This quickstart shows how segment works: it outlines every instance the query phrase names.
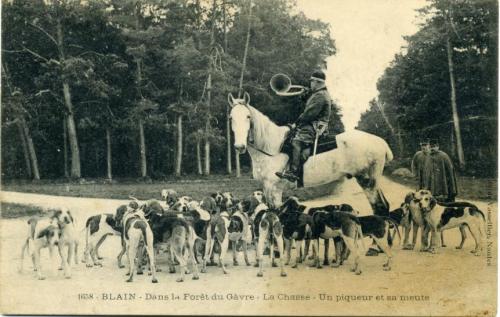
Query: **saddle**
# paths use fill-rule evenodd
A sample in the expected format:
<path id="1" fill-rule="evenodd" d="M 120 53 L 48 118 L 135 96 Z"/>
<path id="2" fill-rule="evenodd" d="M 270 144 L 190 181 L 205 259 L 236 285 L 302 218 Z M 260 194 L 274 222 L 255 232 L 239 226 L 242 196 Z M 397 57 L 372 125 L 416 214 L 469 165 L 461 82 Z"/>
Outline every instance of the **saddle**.
<path id="1" fill-rule="evenodd" d="M 316 155 L 325 152 L 333 150 L 337 148 L 336 134 L 327 131 L 319 136 L 316 151 Z M 304 148 L 303 147 L 300 167 L 298 173 L 299 174 L 298 187 L 303 187 L 303 165 L 314 152 L 314 143 Z M 286 154 L 291 158 L 293 150 L 292 141 L 295 135 L 295 130 L 290 130 L 286 136 L 282 146 L 280 152 Z"/>

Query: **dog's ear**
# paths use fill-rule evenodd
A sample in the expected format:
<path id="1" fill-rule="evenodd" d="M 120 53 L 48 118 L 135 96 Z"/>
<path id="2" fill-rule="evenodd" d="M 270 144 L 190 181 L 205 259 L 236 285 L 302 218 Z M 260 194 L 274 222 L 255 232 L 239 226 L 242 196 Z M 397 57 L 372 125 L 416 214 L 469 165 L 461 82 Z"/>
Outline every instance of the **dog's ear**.
<path id="1" fill-rule="evenodd" d="M 306 206 L 304 205 L 299 205 L 298 208 L 298 212 L 303 213 L 306 208 Z"/>
<path id="2" fill-rule="evenodd" d="M 437 203 L 437 200 L 433 197 L 431 197 L 430 200 L 430 204 L 429 206 L 431 211 L 436 205 Z"/>
<path id="3" fill-rule="evenodd" d="M 413 192 L 409 192 L 405 197 L 404 203 L 407 204 L 409 204 L 415 197 L 415 193 Z"/>

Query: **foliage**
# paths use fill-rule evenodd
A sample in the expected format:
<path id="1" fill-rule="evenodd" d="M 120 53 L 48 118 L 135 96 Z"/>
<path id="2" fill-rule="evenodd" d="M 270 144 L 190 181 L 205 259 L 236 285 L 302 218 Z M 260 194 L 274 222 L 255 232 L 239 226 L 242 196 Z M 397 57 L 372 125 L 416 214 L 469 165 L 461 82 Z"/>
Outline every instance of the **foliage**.
<path id="1" fill-rule="evenodd" d="M 420 140 L 429 138 L 438 139 L 442 149 L 448 153 L 453 159 L 457 160 L 450 96 L 451 87 L 446 47 L 447 37 L 451 41 L 457 96 L 458 111 L 467 166 L 466 173 L 478 175 L 496 175 L 497 139 L 497 54 L 498 50 L 497 31 L 497 2 L 488 0 L 481 1 L 465 0 L 454 1 L 446 0 L 432 0 L 421 12 L 425 20 L 420 30 L 416 34 L 406 38 L 408 43 L 403 53 L 397 54 L 392 62 L 378 82 L 377 87 L 379 91 L 378 102 L 379 108 L 373 100 L 368 111 L 362 115 L 358 124 L 358 128 L 381 136 L 390 141 L 392 148 L 397 148 L 397 133 L 401 134 L 404 146 L 402 153 L 394 151 L 401 156 L 412 156 L 417 149 Z M 393 128 L 392 130 L 384 119 L 381 110 L 385 113 Z"/>
<path id="2" fill-rule="evenodd" d="M 120 177 L 138 177 L 140 168 L 138 120 L 144 120 L 148 171 L 151 176 L 160 178 L 173 173 L 176 141 L 176 115 L 184 114 L 184 140 L 185 172 L 196 173 L 197 168 L 194 156 L 198 139 L 208 137 L 212 145 L 211 156 L 214 172 L 223 172 L 225 163 L 225 121 L 228 93 L 237 94 L 244 45 L 248 22 L 248 0 L 218 1 L 213 22 L 211 5 L 199 0 L 115 0 L 75 2 L 68 0 L 48 1 L 34 0 L 2 0 L 3 62 L 9 70 L 13 84 L 21 93 L 23 110 L 33 138 L 42 175 L 48 178 L 62 177 L 64 160 L 63 123 L 66 111 L 61 83 L 64 76 L 70 84 L 82 166 L 82 177 L 99 177 L 106 174 L 106 128 L 111 130 L 112 160 L 121 164 L 113 164 L 113 175 Z M 316 68 L 324 66 L 324 60 L 335 53 L 335 44 L 325 23 L 308 19 L 301 13 L 297 14 L 292 0 L 253 0 L 250 46 L 243 87 L 252 97 L 251 104 L 280 124 L 294 122 L 304 103 L 298 98 L 279 98 L 270 91 L 268 83 L 271 76 L 278 72 L 288 73 L 296 84 L 306 84 L 310 73 Z M 2 174 L 4 178 L 23 177 L 24 163 L 17 130 L 12 125 L 14 111 L 21 102 L 10 96 L 2 84 L 2 137 Z M 64 31 L 64 46 L 65 62 L 61 64 L 56 39 L 58 20 Z M 206 106 L 206 85 L 209 62 L 213 66 L 211 104 L 210 112 Z M 334 130 L 343 131 L 339 106 L 334 106 Z M 215 23 L 215 48 L 210 48 L 211 23 Z M 207 115 L 212 127 L 207 136 L 203 130 Z M 241 164 L 250 165 L 246 156 Z M 223 22 L 223 14 L 226 14 L 226 31 Z"/>

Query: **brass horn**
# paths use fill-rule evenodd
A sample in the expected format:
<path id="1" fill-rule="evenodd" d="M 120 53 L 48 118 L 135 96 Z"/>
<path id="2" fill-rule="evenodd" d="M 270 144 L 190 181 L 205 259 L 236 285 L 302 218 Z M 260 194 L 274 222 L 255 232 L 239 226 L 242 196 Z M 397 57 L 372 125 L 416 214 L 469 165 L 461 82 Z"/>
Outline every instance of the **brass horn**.
<path id="1" fill-rule="evenodd" d="M 287 75 L 283 74 L 276 74 L 271 78 L 270 83 L 271 89 L 279 96 L 295 96 L 303 94 L 306 90 L 306 87 L 299 85 L 292 85 L 291 80 Z M 300 89 L 297 91 L 289 91 L 294 89 Z"/>

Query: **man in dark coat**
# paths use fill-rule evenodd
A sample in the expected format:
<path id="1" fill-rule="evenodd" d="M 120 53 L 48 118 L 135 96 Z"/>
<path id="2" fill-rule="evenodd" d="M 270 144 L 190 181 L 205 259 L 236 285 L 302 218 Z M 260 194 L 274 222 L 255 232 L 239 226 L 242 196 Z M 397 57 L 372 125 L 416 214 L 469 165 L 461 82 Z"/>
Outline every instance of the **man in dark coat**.
<path id="1" fill-rule="evenodd" d="M 313 72 L 310 78 L 311 96 L 307 99 L 305 108 L 303 112 L 292 126 L 292 129 L 295 128 L 295 134 L 292 139 L 292 156 L 289 170 L 282 173 L 277 171 L 276 175 L 281 178 L 284 178 L 294 183 L 299 177 L 298 173 L 302 159 L 303 162 L 309 155 L 310 149 L 315 140 L 317 131 L 323 134 L 328 126 L 331 110 L 331 99 L 325 85 L 325 81 L 326 77 L 323 71 L 318 70 Z"/>
<path id="2" fill-rule="evenodd" d="M 439 143 L 435 140 L 430 141 L 430 151 L 429 158 L 425 163 L 423 170 L 423 186 L 421 187 L 431 191 L 433 195 L 438 201 L 445 202 L 453 202 L 458 192 L 455 172 L 452 161 L 447 154 L 439 149 Z"/>
<path id="3" fill-rule="evenodd" d="M 418 186 L 417 190 L 424 188 L 424 177 L 423 170 L 427 160 L 431 157 L 429 156 L 430 152 L 430 145 L 429 140 L 425 140 L 420 143 L 421 149 L 420 151 L 416 152 L 412 160 L 411 165 L 411 170 L 413 174 L 418 180 Z"/>

